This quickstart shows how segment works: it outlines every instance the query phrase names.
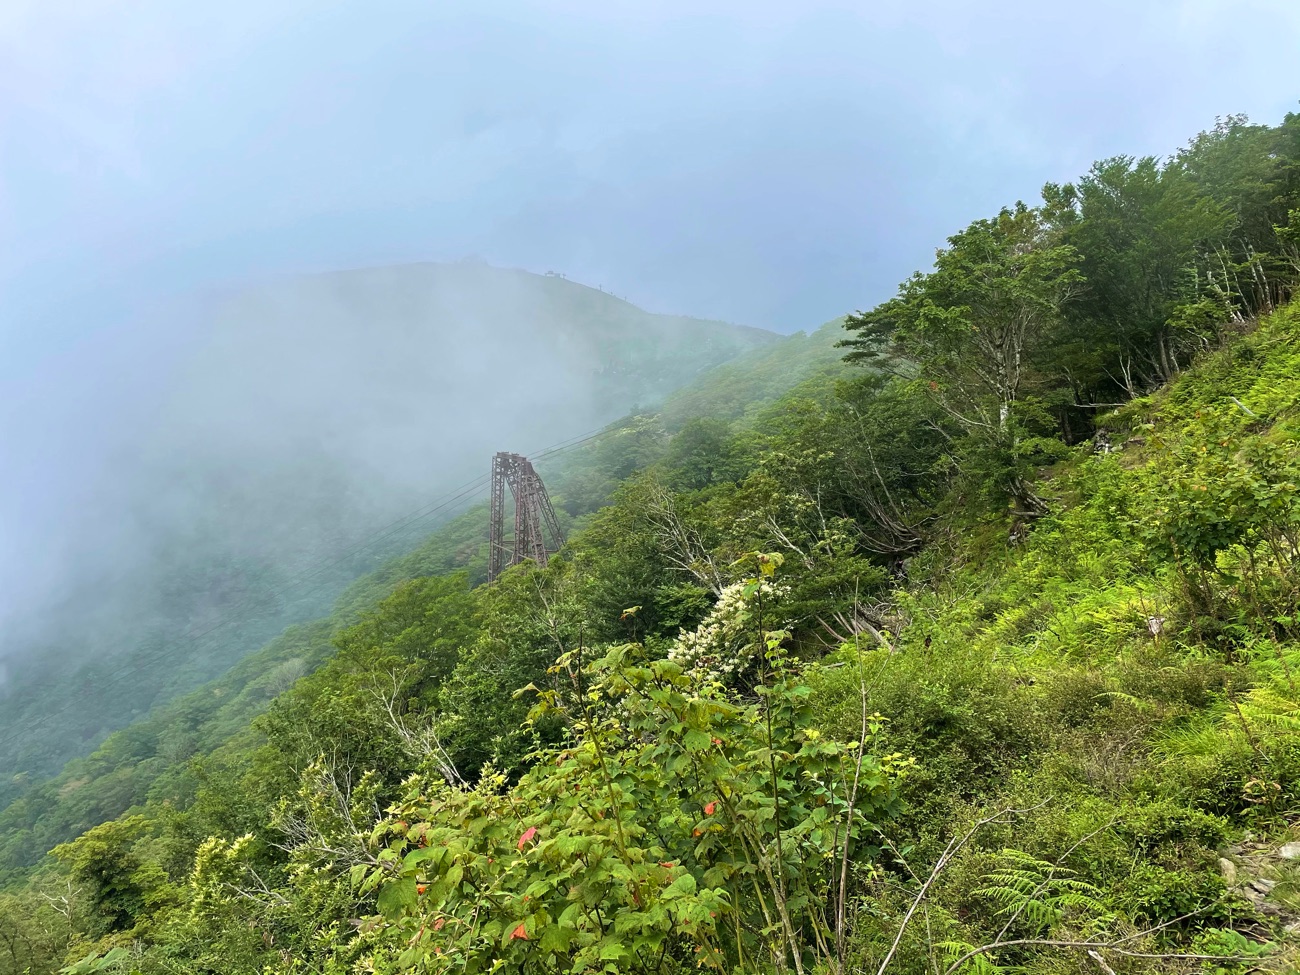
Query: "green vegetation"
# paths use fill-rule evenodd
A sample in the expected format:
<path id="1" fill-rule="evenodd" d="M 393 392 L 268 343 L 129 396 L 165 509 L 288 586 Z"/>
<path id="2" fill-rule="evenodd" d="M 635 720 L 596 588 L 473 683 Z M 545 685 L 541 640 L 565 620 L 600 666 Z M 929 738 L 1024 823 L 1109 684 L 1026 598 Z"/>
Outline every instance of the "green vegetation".
<path id="1" fill-rule="evenodd" d="M 69 798 L 125 775 L 153 775 L 151 788 L 101 822 L 88 810 L 62 844 L 0 894 L 0 972 L 666 972 L 1085 973 L 1293 971 L 1300 962 L 1300 487 L 1300 320 L 1290 216 L 1300 209 L 1300 115 L 1273 129 L 1231 118 L 1170 160 L 1101 162 L 1076 186 L 1047 186 L 1042 207 L 1017 206 L 954 235 L 932 269 L 905 282 L 897 298 L 846 321 L 850 368 L 825 353 L 840 328 L 793 339 L 783 382 L 778 348 L 754 351 L 648 415 L 630 417 L 546 472 L 571 541 L 544 570 L 526 563 L 483 586 L 480 511 L 354 588 L 333 620 L 289 633 L 228 678 L 231 710 L 182 706 L 149 724 L 152 753 L 59 785 Z"/>
<path id="2" fill-rule="evenodd" d="M 433 518 L 365 545 L 374 530 L 416 504 L 349 462 L 391 442 L 385 463 L 417 475 L 434 497 L 485 468 L 493 450 L 550 443 L 600 427 L 634 409 L 653 406 L 712 367 L 767 347 L 781 337 L 761 329 L 646 312 L 605 292 L 557 277 L 462 262 L 367 269 L 278 280 L 226 297 L 209 335 L 196 320 L 187 326 L 206 337 L 201 366 L 168 412 L 167 426 L 131 449 L 160 452 L 177 464 L 142 473 L 134 491 L 141 536 L 101 579 L 89 572 L 35 628 L 31 647 L 22 645 L 18 626 L 7 633 L 6 678 L 0 685 L 0 808 L 9 804 L 120 729 L 213 680 L 289 626 L 322 617 L 351 582 L 401 554 L 438 522 Z M 534 381 L 485 392 L 488 337 L 533 371 Z M 437 463 L 423 468 L 411 458 L 441 432 Z M 328 426 L 329 450 L 311 448 L 323 433 L 303 422 Z M 332 415 L 343 389 L 353 406 Z M 77 707 L 66 707 L 69 687 L 76 688 Z M 108 472 L 109 491 L 126 473 Z"/>
<path id="3" fill-rule="evenodd" d="M 465 513 L 451 519 L 412 551 L 384 563 L 342 590 L 328 618 L 294 626 L 236 664 L 224 676 L 152 712 L 149 717 L 113 734 L 87 757 L 71 760 L 58 776 L 14 791 L 20 795 L 0 811 L 0 879 L 34 865 L 56 845 L 148 801 L 183 804 L 195 786 L 187 764 L 246 732 L 252 719 L 298 678 L 315 671 L 334 650 L 334 638 L 373 606 L 409 580 L 464 570 L 475 585 L 486 580 L 486 508 L 478 503 Z M 542 462 L 566 527 L 603 504 L 620 479 L 669 451 L 668 436 L 658 419 L 634 416 L 613 426 L 599 443 Z M 729 373 L 752 371 L 765 381 L 748 405 L 755 410 L 839 359 L 834 347 L 839 331 L 828 327 L 811 336 L 797 335 L 772 343 L 775 350 L 785 350 L 779 374 L 772 369 L 773 357 L 765 347 L 741 355 Z M 684 412 L 679 402 L 689 402 L 697 423 L 717 423 L 731 413 L 735 387 L 744 381 L 718 382 L 711 373 L 669 397 L 664 414 Z M 692 441 L 690 435 L 678 438 L 673 449 L 679 450 Z M 722 421 L 723 437 L 729 437 L 728 426 Z"/>

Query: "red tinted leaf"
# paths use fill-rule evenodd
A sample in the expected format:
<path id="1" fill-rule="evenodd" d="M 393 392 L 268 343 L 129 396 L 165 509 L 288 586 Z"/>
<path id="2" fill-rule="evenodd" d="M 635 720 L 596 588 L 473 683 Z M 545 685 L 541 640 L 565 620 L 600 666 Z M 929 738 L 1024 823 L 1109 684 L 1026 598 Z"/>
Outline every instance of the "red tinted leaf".
<path id="1" fill-rule="evenodd" d="M 522 835 L 519 840 L 517 846 L 518 850 L 522 850 L 527 843 L 534 838 L 537 833 L 537 827 L 529 827 Z"/>
<path id="2" fill-rule="evenodd" d="M 519 939 L 528 940 L 525 923 L 521 922 L 512 932 L 510 936 L 511 940 Z"/>

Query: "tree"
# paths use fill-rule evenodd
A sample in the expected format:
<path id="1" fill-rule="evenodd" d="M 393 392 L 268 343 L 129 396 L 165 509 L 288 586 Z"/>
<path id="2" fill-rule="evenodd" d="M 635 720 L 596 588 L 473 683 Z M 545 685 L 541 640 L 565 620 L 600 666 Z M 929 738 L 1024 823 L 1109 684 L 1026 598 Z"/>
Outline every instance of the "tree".
<path id="1" fill-rule="evenodd" d="M 94 910 L 107 932 L 131 930 L 145 912 L 152 887 L 159 886 L 161 871 L 142 862 L 134 848 L 149 824 L 145 816 L 133 816 L 122 819 L 109 821 L 88 831 L 75 841 L 55 847 L 52 854 L 70 868 L 73 882 L 84 888 Z"/>
<path id="2" fill-rule="evenodd" d="M 80 914 L 78 892 L 69 884 L 62 888 L 53 885 L 33 883 L 13 893 L 0 892 L 0 972 L 6 975 L 54 970 L 73 940 L 77 923 L 84 921 Z"/>
<path id="3" fill-rule="evenodd" d="M 897 370 L 913 377 L 965 431 L 993 449 L 1009 473 L 1017 436 L 1012 414 L 1034 372 L 1035 363 L 1050 346 L 1061 322 L 1063 305 L 1077 294 L 1083 281 L 1076 248 L 1062 242 L 1042 210 L 1019 204 L 991 219 L 979 220 L 949 239 L 947 248 L 938 251 L 933 271 L 916 274 L 901 285 L 897 296 L 870 312 L 850 315 L 845 326 L 857 336 L 846 341 L 849 361 L 891 360 Z M 1007 473 L 1005 488 L 1030 508 L 1038 507 L 1022 475 Z"/>
<path id="4" fill-rule="evenodd" d="M 673 438 L 663 462 L 673 470 L 672 485 L 678 489 L 689 490 L 703 488 L 717 481 L 734 479 L 741 471 L 735 455 L 736 447 L 729 425 L 725 420 L 703 417 L 690 419 Z"/>
<path id="5" fill-rule="evenodd" d="M 1276 228 L 1286 223 L 1288 170 L 1289 142 L 1293 138 L 1286 123 L 1276 128 L 1250 123 L 1245 115 L 1229 115 L 1191 141 L 1175 158 L 1172 164 L 1182 170 L 1200 193 L 1213 200 L 1232 221 L 1217 252 L 1219 273 L 1231 281 L 1232 298 L 1246 315 L 1257 315 L 1271 310 L 1286 296 L 1292 276 L 1282 255 Z"/>
<path id="6" fill-rule="evenodd" d="M 1180 305 L 1191 306 L 1211 294 L 1210 257 L 1225 238 L 1233 218 L 1200 190 L 1182 167 L 1161 167 L 1155 158 L 1116 157 L 1096 163 L 1077 185 L 1047 186 L 1044 192 L 1052 222 L 1080 255 L 1087 288 L 1079 291 L 1069 306 L 1070 330 L 1091 352 L 1088 382 L 1098 386 L 1107 374 L 1131 396 L 1142 382 L 1167 380 L 1179 369 L 1179 353 L 1184 347 L 1175 324 Z M 1226 308 L 1221 310 L 1221 321 L 1229 318 Z"/>
<path id="7" fill-rule="evenodd" d="M 878 357 L 882 340 L 898 360 L 913 363 L 956 420 L 968 428 L 1006 431 L 1013 404 L 1019 399 L 1032 359 L 1047 343 L 1059 323 L 1062 305 L 1077 292 L 1082 281 L 1075 248 L 1058 243 L 1041 210 L 1019 204 L 1013 209 L 1005 209 L 994 219 L 977 221 L 949 240 L 949 246 L 937 253 L 934 270 L 903 282 L 896 297 L 868 313 L 850 316 L 845 327 L 859 334 L 846 342 L 850 361 L 872 360 Z"/>

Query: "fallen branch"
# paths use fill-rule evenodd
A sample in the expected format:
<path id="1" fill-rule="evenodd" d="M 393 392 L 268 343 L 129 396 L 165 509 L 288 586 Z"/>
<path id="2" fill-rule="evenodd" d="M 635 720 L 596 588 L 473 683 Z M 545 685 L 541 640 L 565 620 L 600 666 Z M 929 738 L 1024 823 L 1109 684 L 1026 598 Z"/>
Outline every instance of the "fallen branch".
<path id="1" fill-rule="evenodd" d="M 1000 948 L 1018 946 L 1048 947 L 1086 951 L 1090 957 L 1102 951 L 1109 951 L 1128 958 L 1171 961 L 1197 961 L 1240 962 L 1249 960 L 1248 956 L 1172 952 L 1164 953 L 1138 952 L 1118 947 L 1123 941 L 1131 940 L 1131 937 L 1114 941 L 1075 941 L 1027 938 L 995 942 L 970 950 L 956 960 L 945 970 L 944 975 L 953 975 L 963 965 L 975 957 Z"/>
<path id="2" fill-rule="evenodd" d="M 1033 806 L 1023 809 L 1006 809 L 978 821 L 963 835 L 952 839 L 936 862 L 929 876 L 920 888 L 904 916 L 894 940 L 876 974 L 883 975 L 895 955 L 910 922 L 936 880 L 952 859 L 982 828 L 993 823 L 1004 821 L 1005 817 L 1023 815 L 1036 810 L 1047 804 L 1048 799 Z"/>

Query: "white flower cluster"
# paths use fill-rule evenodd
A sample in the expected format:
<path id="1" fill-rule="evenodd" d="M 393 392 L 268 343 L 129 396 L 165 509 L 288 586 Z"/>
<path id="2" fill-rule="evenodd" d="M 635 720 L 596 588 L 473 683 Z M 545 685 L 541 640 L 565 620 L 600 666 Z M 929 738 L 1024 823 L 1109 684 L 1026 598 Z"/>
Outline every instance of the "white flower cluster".
<path id="1" fill-rule="evenodd" d="M 739 674 L 754 660 L 759 651 L 760 640 L 754 615 L 761 600 L 765 610 L 778 604 L 789 592 L 789 588 L 764 580 L 748 593 L 751 583 L 739 582 L 725 588 L 711 612 L 694 631 L 682 630 L 668 654 L 669 659 L 680 665 L 685 671 L 695 671 L 722 681 Z"/>

